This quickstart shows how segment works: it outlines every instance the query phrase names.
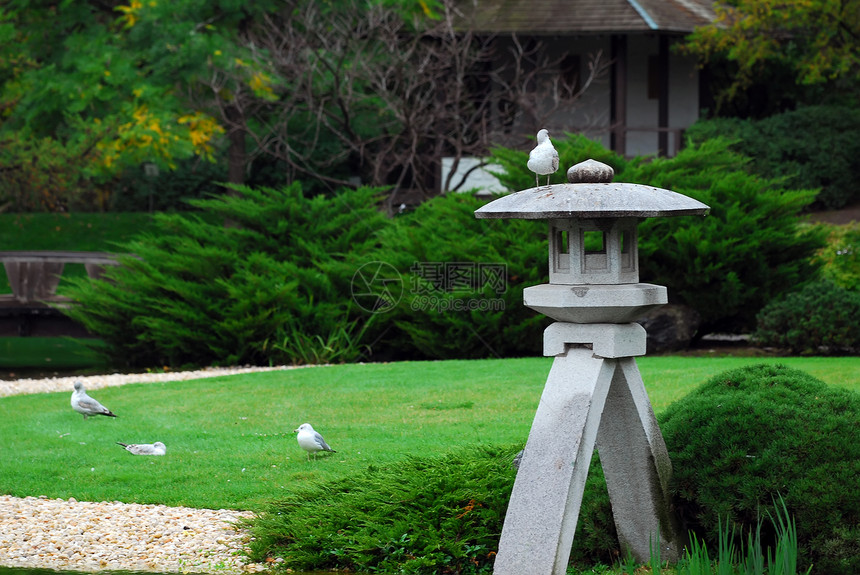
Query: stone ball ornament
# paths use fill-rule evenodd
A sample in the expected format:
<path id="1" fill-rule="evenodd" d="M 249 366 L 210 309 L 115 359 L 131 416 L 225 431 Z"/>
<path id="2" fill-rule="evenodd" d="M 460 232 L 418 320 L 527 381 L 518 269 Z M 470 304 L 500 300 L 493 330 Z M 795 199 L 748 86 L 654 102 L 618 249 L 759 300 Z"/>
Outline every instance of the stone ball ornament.
<path id="1" fill-rule="evenodd" d="M 575 165 L 568 169 L 567 174 L 568 182 L 573 184 L 588 183 L 609 183 L 613 181 L 614 177 L 614 169 L 610 166 L 601 162 L 592 159 L 588 159 Z"/>

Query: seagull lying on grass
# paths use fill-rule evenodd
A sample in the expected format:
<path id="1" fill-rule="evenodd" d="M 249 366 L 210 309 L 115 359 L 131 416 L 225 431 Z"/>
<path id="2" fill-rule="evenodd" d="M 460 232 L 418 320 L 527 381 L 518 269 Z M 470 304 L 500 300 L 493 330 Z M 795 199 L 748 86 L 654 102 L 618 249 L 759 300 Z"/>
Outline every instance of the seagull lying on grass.
<path id="1" fill-rule="evenodd" d="M 74 391 L 71 397 L 71 405 L 74 410 L 82 414 L 85 420 L 90 416 L 102 415 L 113 417 L 117 416 L 96 400 L 87 395 L 82 382 L 76 381 L 74 384 Z"/>
<path id="2" fill-rule="evenodd" d="M 129 452 L 135 455 L 156 455 L 158 456 L 165 455 L 166 451 L 166 446 L 161 442 L 156 442 L 152 444 L 127 444 L 119 442 L 116 443 Z"/>
<path id="3" fill-rule="evenodd" d="M 538 181 L 539 175 L 547 175 L 547 185 L 549 185 L 551 175 L 557 171 L 559 166 L 559 155 L 550 140 L 547 129 L 541 129 L 537 134 L 537 146 L 530 151 L 527 166 L 529 170 L 535 173 L 536 181 L 536 187 L 540 186 Z"/>
<path id="4" fill-rule="evenodd" d="M 317 452 L 322 451 L 336 452 L 326 442 L 323 438 L 322 435 L 315 431 L 310 423 L 304 423 L 294 431 L 298 433 L 297 438 L 299 446 L 306 451 L 309 459 L 312 452 L 316 458 Z"/>

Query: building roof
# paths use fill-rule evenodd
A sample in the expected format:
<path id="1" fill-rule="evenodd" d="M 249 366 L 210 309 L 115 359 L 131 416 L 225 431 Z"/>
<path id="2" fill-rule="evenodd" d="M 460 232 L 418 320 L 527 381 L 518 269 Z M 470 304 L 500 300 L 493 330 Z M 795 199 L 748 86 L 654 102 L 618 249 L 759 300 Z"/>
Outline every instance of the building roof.
<path id="1" fill-rule="evenodd" d="M 706 25 L 714 21 L 713 0 L 461 0 L 459 7 L 473 30 L 478 32 L 511 33 L 534 35 L 555 35 L 664 32 L 683 34 L 692 32 L 695 27 Z"/>

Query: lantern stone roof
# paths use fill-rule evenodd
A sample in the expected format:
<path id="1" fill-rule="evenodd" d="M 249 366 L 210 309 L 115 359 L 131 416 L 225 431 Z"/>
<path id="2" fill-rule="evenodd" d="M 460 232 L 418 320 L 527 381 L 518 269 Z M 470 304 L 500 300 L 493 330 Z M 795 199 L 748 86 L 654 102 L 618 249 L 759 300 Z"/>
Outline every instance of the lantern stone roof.
<path id="1" fill-rule="evenodd" d="M 641 184 L 613 182 L 614 170 L 609 165 L 589 159 L 570 167 L 566 173 L 569 183 L 539 186 L 498 198 L 475 211 L 476 219 L 566 219 L 570 218 L 591 219 L 596 218 L 649 217 L 689 215 L 707 215 L 711 208 L 701 202 L 673 191 Z"/>
<path id="2" fill-rule="evenodd" d="M 475 216 L 480 219 L 561 219 L 572 218 L 651 217 L 693 215 L 707 215 L 710 208 L 701 202 L 673 191 L 640 184 L 622 183 L 566 183 L 531 188 L 496 199 L 475 211 Z"/>
<path id="3" fill-rule="evenodd" d="M 712 23 L 715 19 L 713 0 L 463 0 L 460 7 L 472 30 L 479 32 L 550 35 L 664 32 L 682 34 L 691 33 L 694 28 Z"/>

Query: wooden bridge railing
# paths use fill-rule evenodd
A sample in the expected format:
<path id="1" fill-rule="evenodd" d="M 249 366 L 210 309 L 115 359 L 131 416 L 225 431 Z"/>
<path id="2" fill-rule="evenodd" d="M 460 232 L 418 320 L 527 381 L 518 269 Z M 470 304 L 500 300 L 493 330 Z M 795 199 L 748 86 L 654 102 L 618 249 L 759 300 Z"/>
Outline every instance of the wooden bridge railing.
<path id="1" fill-rule="evenodd" d="M 55 301 L 65 299 L 56 295 L 56 290 L 66 263 L 84 263 L 89 278 L 97 278 L 101 276 L 106 265 L 118 265 L 117 254 L 98 252 L 61 251 L 0 251 L 0 260 L 3 264 L 12 290 L 12 299 L 19 303 L 25 303 L 47 301 Z"/>

